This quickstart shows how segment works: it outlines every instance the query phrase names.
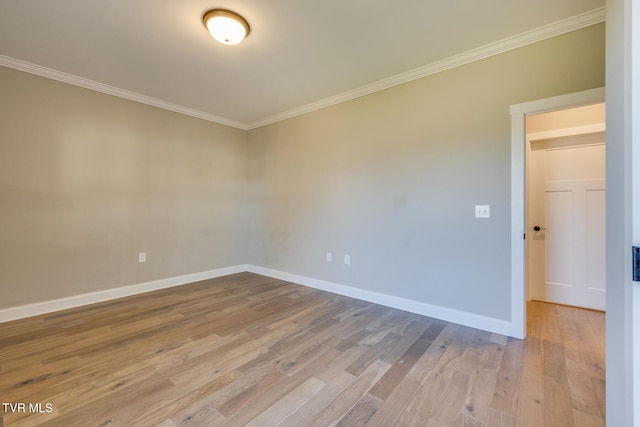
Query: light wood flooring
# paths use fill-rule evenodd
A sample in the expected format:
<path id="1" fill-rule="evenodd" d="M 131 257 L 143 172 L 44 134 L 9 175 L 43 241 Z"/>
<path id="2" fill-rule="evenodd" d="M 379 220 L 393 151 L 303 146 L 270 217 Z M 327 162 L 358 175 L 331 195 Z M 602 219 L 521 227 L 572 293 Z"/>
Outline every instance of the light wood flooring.
<path id="1" fill-rule="evenodd" d="M 534 302 L 529 305 L 529 336 L 525 342 L 248 273 L 240 274 L 36 317 L 0 324 L 0 400 L 4 403 L 42 404 L 39 412 L 13 412 L 0 407 L 0 426 L 236 426 L 494 426 L 602 426 L 605 412 L 604 313 Z"/>

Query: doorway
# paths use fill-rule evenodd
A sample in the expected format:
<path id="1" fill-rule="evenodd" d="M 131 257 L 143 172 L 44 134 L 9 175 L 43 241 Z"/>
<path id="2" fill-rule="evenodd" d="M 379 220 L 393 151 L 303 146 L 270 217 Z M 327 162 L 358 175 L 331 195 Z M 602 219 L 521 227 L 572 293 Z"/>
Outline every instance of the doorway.
<path id="1" fill-rule="evenodd" d="M 525 161 L 526 149 L 526 117 L 532 115 L 605 102 L 605 88 L 598 88 L 524 103 L 511 106 L 511 236 L 511 336 L 522 339 L 526 337 L 526 285 L 525 241 L 526 237 L 525 208 Z"/>
<path id="2" fill-rule="evenodd" d="M 605 103 L 588 105 L 526 116 L 526 182 L 525 186 L 526 232 L 526 267 L 527 301 L 536 300 L 604 311 L 606 298 L 605 277 Z"/>

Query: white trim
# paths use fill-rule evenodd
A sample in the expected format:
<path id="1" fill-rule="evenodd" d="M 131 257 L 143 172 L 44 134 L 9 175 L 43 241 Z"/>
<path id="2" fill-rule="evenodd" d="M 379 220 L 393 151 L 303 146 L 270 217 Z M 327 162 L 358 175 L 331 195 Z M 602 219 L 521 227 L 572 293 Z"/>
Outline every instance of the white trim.
<path id="1" fill-rule="evenodd" d="M 532 30 L 456 55 L 340 94 L 249 123 L 244 123 L 189 108 L 77 76 L 6 56 L 0 54 L 0 65 L 81 87 L 190 116 L 243 130 L 249 130 L 298 116 L 367 95 L 467 64 L 557 36 L 600 23 L 605 21 L 605 8 L 602 7 Z"/>
<path id="2" fill-rule="evenodd" d="M 138 284 L 100 291 L 47 301 L 3 309 L 0 309 L 0 323 L 47 313 L 115 299 L 195 282 L 247 271 L 246 265 L 235 266 L 206 271 L 146 282 Z"/>
<path id="3" fill-rule="evenodd" d="M 0 323 L 82 306 L 134 295 L 243 272 L 249 272 L 357 299 L 385 306 L 499 334 L 511 336 L 514 329 L 509 321 L 480 315 L 373 291 L 338 284 L 330 282 L 249 264 L 242 264 L 234 266 L 179 276 L 111 289 L 4 309 L 0 309 Z"/>
<path id="4" fill-rule="evenodd" d="M 598 132 L 598 133 L 561 137 L 537 140 L 527 140 L 531 150 L 536 150 L 553 151 L 588 147 L 605 146 L 606 144 L 605 139 L 606 135 L 605 132 Z"/>
<path id="5" fill-rule="evenodd" d="M 244 130 L 248 130 L 246 124 L 179 105 L 105 84 L 84 78 L 24 61 L 6 56 L 0 54 L 0 66 L 3 66 L 32 74 L 84 88 L 148 105 L 220 124 Z"/>
<path id="6" fill-rule="evenodd" d="M 511 323 L 505 320 L 483 316 L 440 306 L 433 305 L 387 294 L 343 285 L 271 269 L 249 264 L 246 271 L 258 274 L 333 293 L 405 311 L 439 319 L 446 321 L 503 335 L 510 335 L 513 329 Z"/>
<path id="7" fill-rule="evenodd" d="M 588 125 L 566 128 L 530 133 L 526 134 L 529 141 L 534 143 L 541 140 L 546 140 L 557 139 L 576 136 L 580 136 L 594 134 L 604 134 L 606 131 L 606 123 L 597 123 Z"/>
<path id="8" fill-rule="evenodd" d="M 600 23 L 605 21 L 605 8 L 603 7 L 529 31 L 435 62 L 337 95 L 247 124 L 249 130 L 271 124 L 334 105 L 390 88 L 405 83 L 425 77 L 525 46 L 534 43 Z"/>
<path id="9" fill-rule="evenodd" d="M 600 88 L 523 103 L 511 106 L 510 110 L 511 114 L 511 322 L 513 329 L 509 335 L 518 338 L 526 338 L 526 306 L 525 283 L 525 242 L 523 238 L 525 231 L 525 147 L 526 136 L 525 121 L 527 115 L 563 109 L 604 102 L 605 98 L 605 88 Z"/>

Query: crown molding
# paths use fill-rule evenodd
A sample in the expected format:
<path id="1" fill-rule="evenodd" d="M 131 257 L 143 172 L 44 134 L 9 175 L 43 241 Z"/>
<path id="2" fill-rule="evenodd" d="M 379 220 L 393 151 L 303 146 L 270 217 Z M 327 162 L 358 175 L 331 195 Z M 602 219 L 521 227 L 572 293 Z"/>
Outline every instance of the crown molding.
<path id="1" fill-rule="evenodd" d="M 246 124 L 222 117 L 213 115 L 197 110 L 119 88 L 70 74 L 24 61 L 6 56 L 0 54 L 0 66 L 3 66 L 36 75 L 114 96 L 171 111 L 189 116 L 224 125 L 244 130 L 249 130 Z"/>
<path id="2" fill-rule="evenodd" d="M 531 44 L 600 23 L 605 21 L 605 8 L 603 7 L 532 30 L 435 62 L 379 81 L 312 103 L 248 124 L 249 130 L 268 125 L 314 111 L 344 102 L 425 77 L 496 55 Z"/>
<path id="3" fill-rule="evenodd" d="M 244 123 L 207 113 L 101 83 L 6 56 L 0 54 L 0 65 L 55 80 L 122 98 L 242 130 L 251 130 L 364 96 L 473 62 L 583 28 L 600 23 L 605 21 L 605 7 L 597 9 L 495 42 L 391 77 L 330 97 L 250 123 Z"/>

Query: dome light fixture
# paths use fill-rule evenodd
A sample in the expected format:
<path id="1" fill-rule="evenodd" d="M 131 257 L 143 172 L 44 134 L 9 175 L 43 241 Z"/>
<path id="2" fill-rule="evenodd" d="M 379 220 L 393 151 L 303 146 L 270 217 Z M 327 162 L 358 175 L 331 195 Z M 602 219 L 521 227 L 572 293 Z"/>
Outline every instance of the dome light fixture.
<path id="1" fill-rule="evenodd" d="M 224 9 L 210 9 L 203 16 L 203 22 L 213 38 L 222 44 L 231 45 L 235 45 L 239 43 L 249 34 L 250 30 L 248 22 L 241 16 L 234 12 Z"/>

